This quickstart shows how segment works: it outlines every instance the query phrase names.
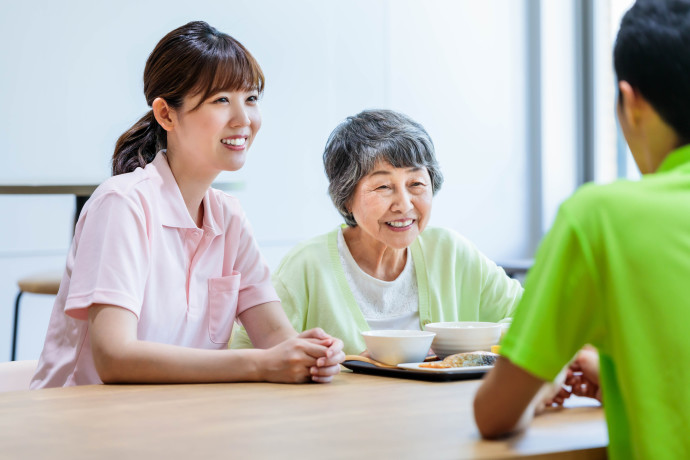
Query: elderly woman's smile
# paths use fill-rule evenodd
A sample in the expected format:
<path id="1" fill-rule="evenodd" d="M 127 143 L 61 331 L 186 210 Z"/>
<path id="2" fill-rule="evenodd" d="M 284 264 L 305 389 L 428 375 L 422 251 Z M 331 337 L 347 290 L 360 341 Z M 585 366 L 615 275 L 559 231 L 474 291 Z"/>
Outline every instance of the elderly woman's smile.
<path id="1" fill-rule="evenodd" d="M 378 247 L 380 251 L 387 248 L 399 250 L 407 248 L 426 227 L 430 213 L 433 193 L 429 174 L 426 167 L 395 167 L 385 160 L 379 160 L 368 174 L 363 177 L 356 186 L 348 207 L 357 225 L 345 230 L 344 235 L 347 242 L 357 240 L 358 244 L 366 245 L 370 250 Z"/>
<path id="2" fill-rule="evenodd" d="M 402 220 L 386 222 L 386 224 L 392 227 L 392 230 L 397 231 L 404 231 L 408 229 L 416 220 L 414 219 L 404 219 Z"/>

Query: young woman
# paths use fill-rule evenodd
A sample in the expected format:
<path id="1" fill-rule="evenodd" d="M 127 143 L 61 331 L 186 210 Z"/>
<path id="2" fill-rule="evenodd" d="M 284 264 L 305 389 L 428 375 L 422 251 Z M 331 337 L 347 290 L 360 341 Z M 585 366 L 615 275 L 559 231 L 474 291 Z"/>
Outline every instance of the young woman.
<path id="1" fill-rule="evenodd" d="M 151 110 L 119 139 L 113 157 L 113 177 L 102 184 L 86 204 L 77 223 L 61 286 L 54 306 L 42 355 L 30 388 L 117 382 L 227 382 L 232 381 L 327 382 L 336 374 L 343 359 L 342 342 L 315 328 L 298 335 L 284 314 L 247 221 L 237 200 L 209 186 L 221 171 L 240 170 L 261 123 L 258 100 L 265 84 L 261 69 L 249 52 L 237 41 L 202 22 L 192 22 L 165 35 L 148 58 L 144 73 L 144 92 Z M 258 350 L 236 350 L 227 349 L 234 321 L 242 322 Z"/>

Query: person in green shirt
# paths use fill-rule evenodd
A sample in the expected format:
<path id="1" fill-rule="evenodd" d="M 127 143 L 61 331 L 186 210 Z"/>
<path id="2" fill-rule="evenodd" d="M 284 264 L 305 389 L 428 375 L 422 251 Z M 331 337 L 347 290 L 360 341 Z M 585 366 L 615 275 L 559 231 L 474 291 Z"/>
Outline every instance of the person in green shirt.
<path id="1" fill-rule="evenodd" d="M 405 115 L 389 110 L 366 110 L 349 118 L 338 126 L 329 137 L 323 156 L 332 201 L 346 223 L 328 233 L 301 243 L 286 255 L 271 278 L 289 319 L 298 331 L 318 327 L 343 340 L 346 354 L 364 354 L 366 347 L 360 332 L 379 329 L 421 330 L 429 322 L 452 321 L 500 321 L 511 316 L 522 294 L 522 287 L 464 237 L 449 229 L 427 227 L 434 195 L 440 188 L 443 180 L 435 155 L 433 143 L 422 126 Z M 240 329 L 233 338 L 231 348 L 245 348 L 253 346 L 246 333 Z"/>
<path id="2" fill-rule="evenodd" d="M 561 206 L 552 229 L 545 236 L 526 281 L 525 292 L 501 348 L 502 355 L 477 392 L 474 403 L 476 424 L 484 438 L 500 437 L 528 426 L 545 387 L 586 343 L 596 347 L 598 354 L 582 350 L 571 366 L 583 374 L 566 381 L 575 395 L 583 393 L 602 399 L 609 433 L 609 457 L 613 459 L 690 459 L 690 329 L 690 297 L 688 290 L 690 275 L 690 0 L 638 0 L 623 17 L 614 50 L 614 63 L 618 81 L 617 116 L 627 142 L 643 177 L 638 181 L 619 181 L 606 185 L 585 185 Z"/>

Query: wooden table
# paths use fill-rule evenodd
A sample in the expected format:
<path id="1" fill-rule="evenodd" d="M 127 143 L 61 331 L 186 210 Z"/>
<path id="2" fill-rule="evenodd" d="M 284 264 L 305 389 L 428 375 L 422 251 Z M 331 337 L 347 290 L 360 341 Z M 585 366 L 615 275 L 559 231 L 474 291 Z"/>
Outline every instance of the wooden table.
<path id="1" fill-rule="evenodd" d="M 607 434 L 601 407 L 581 407 L 557 410 L 538 416 L 528 431 L 511 439 L 499 441 L 482 441 L 474 424 L 471 406 L 473 397 L 480 381 L 425 382 L 355 374 L 346 371 L 337 376 L 332 383 L 295 385 L 252 383 L 204 385 L 98 385 L 0 394 L 0 458 L 109 459 L 137 458 L 188 459 L 483 459 L 517 458 L 560 459 L 606 459 Z"/>

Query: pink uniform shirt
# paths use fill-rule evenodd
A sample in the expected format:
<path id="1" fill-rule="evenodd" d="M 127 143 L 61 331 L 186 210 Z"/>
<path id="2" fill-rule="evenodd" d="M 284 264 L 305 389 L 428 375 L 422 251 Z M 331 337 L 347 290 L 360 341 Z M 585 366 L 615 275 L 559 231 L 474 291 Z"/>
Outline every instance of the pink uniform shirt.
<path id="1" fill-rule="evenodd" d="M 138 340 L 208 349 L 225 349 L 228 343 L 236 316 L 252 306 L 279 300 L 271 284 L 269 270 L 261 255 L 238 200 L 218 190 L 209 189 L 203 199 L 204 213 L 203 228 L 197 228 L 186 207 L 165 155 L 160 151 L 152 163 L 133 172 L 112 177 L 99 186 L 84 207 L 76 225 L 74 239 L 67 258 L 66 267 L 52 313 L 43 350 L 31 385 L 32 389 L 61 386 L 102 383 L 94 366 L 88 329 L 88 309 L 93 303 L 114 305 L 132 311 L 138 318 Z"/>

